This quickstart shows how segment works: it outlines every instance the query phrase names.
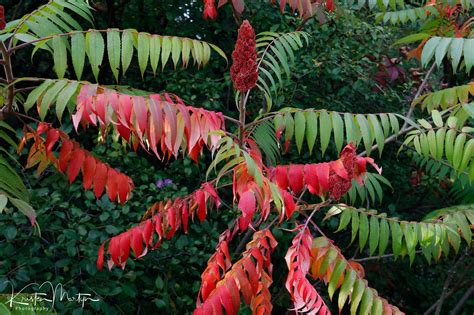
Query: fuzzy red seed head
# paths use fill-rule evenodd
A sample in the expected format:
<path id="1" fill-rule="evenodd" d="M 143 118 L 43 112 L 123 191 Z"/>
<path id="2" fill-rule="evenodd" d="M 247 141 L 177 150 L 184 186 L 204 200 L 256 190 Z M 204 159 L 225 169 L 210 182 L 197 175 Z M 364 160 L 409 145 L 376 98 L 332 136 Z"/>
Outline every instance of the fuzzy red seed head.
<path id="1" fill-rule="evenodd" d="M 205 20 L 209 19 L 213 19 L 212 20 L 216 19 L 217 15 L 217 11 L 215 5 L 215 1 L 213 0 L 204 0 L 204 13 L 203 15 Z"/>
<path id="2" fill-rule="evenodd" d="M 4 13 L 4 9 L 3 5 L 0 5 L 0 30 L 3 30 L 5 28 L 6 24 L 5 16 Z"/>
<path id="3" fill-rule="evenodd" d="M 235 49 L 232 54 L 233 63 L 230 70 L 231 72 L 231 79 L 234 84 L 235 89 L 241 92 L 247 91 L 254 87 L 255 87 L 258 77 L 258 73 L 256 61 L 257 59 L 255 33 L 249 22 L 246 19 L 241 26 L 238 33 L 238 37 L 235 45 Z"/>

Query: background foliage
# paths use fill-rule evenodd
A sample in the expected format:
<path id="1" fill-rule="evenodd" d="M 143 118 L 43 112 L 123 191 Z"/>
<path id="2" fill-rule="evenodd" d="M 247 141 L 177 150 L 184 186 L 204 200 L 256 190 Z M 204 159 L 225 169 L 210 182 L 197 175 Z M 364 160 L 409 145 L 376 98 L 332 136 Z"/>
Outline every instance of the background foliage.
<path id="1" fill-rule="evenodd" d="M 129 262 L 126 269 L 99 273 L 95 267 L 97 251 L 103 240 L 124 230 L 140 219 L 144 208 L 155 201 L 184 195 L 194 190 L 205 177 L 205 164 L 195 164 L 188 158 L 161 163 L 142 152 L 137 153 L 127 152 L 117 143 L 110 140 L 97 144 L 92 133 L 82 133 L 80 137 L 84 146 L 99 154 L 106 162 L 132 176 L 136 186 L 131 200 L 123 207 L 110 202 L 105 196 L 97 200 L 90 191 L 83 191 L 79 182 L 69 186 L 65 177 L 52 171 L 36 177 L 31 170 L 22 173 L 31 193 L 31 203 L 37 211 L 42 238 L 33 237 L 26 218 L 19 213 L 0 217 L 0 258 L 0 283 L 7 279 L 20 287 L 32 281 L 40 282 L 48 280 L 60 282 L 72 292 L 92 291 L 103 298 L 103 303 L 93 304 L 85 313 L 172 313 L 183 314 L 193 309 L 201 274 L 222 230 L 231 222 L 233 208 L 214 214 L 201 224 L 191 224 L 189 234 L 178 235 L 142 260 Z M 280 92 L 274 106 L 281 108 L 287 106 L 365 113 L 374 112 L 406 112 L 422 72 L 414 61 L 408 61 L 404 49 L 389 45 L 411 29 L 404 26 L 389 26 L 376 23 L 373 13 L 363 10 L 356 13 L 342 10 L 330 15 L 322 26 L 315 18 L 309 21 L 304 29 L 311 35 L 311 44 L 298 51 L 296 64 L 292 66 L 290 80 Z M 202 3 L 194 1 L 111 0 L 93 3 L 97 13 L 96 28 L 132 28 L 152 33 L 198 38 L 217 45 L 229 56 L 234 46 L 236 26 L 229 5 L 220 10 L 217 21 L 202 20 Z M 416 152 L 404 151 L 397 156 L 398 145 L 386 145 L 381 164 L 392 187 L 382 185 L 384 198 L 377 208 L 386 209 L 389 215 L 418 220 L 431 210 L 450 205 L 461 197 L 449 189 L 444 177 L 426 167 Z M 449 267 L 458 258 L 452 257 L 430 267 L 419 254 L 410 268 L 408 259 L 395 261 L 391 258 L 363 261 L 368 279 L 379 292 L 409 314 L 421 314 L 439 298 Z M 134 62 L 121 84 L 150 91 L 171 91 L 181 96 L 188 104 L 233 114 L 232 89 L 225 60 L 219 60 L 198 71 L 167 68 L 156 76 L 149 72 L 141 80 L 138 65 Z M 255 3 L 248 2 L 243 17 L 251 19 L 257 33 L 266 30 L 284 32 L 294 30 L 298 24 L 297 16 L 283 15 L 277 10 L 269 10 L 267 1 Z M 14 66 L 15 71 L 24 76 L 47 77 L 52 70 L 50 60 L 40 50 L 30 64 L 28 52 L 19 51 Z M 20 16 L 38 6 L 39 1 L 6 1 L 7 21 Z M 289 297 L 282 287 L 271 286 L 275 313 L 286 312 Z M 294 145 L 289 152 L 281 157 L 283 161 L 321 161 L 319 154 L 298 156 Z M 283 244 L 290 244 L 291 234 L 275 229 L 274 234 L 281 244 L 274 257 L 284 257 Z M 282 258 L 275 262 L 275 283 L 283 283 L 286 266 Z M 340 244 L 349 244 L 350 231 L 327 235 Z M 342 249 L 349 254 L 354 253 L 355 258 L 369 256 L 367 247 L 361 254 L 355 244 Z M 440 71 L 431 82 L 435 87 L 453 79 Z M 100 72 L 102 83 L 115 84 L 113 74 L 108 70 Z M 397 64 L 398 77 L 393 81 L 387 76 L 388 67 Z M 335 231 L 339 220 L 330 219 L 322 225 L 329 231 Z M 79 314 L 83 311 L 59 304 L 58 311 Z M 464 269 L 470 272 L 466 285 L 472 285 L 472 256 Z M 453 307 L 461 292 L 447 299 L 446 309 Z M 155 183 L 170 178 L 173 184 L 160 188 Z M 474 307 L 473 301 L 466 303 L 465 314 L 471 314 Z M 454 81 L 465 82 L 467 75 L 459 72 Z M 93 73 L 86 71 L 83 79 L 93 81 Z M 61 128 L 72 131 L 72 123 L 66 121 Z M 250 113 L 257 113 L 260 108 L 249 108 Z"/>

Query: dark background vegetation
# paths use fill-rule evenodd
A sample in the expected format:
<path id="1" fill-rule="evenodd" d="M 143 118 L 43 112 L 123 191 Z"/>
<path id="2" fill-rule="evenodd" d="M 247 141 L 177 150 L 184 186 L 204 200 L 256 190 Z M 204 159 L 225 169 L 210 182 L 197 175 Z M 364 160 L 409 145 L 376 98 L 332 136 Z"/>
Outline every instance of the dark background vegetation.
<path id="1" fill-rule="evenodd" d="M 145 211 L 153 202 L 186 194 L 196 188 L 205 177 L 208 154 L 197 165 L 188 158 L 160 162 L 145 152 L 130 152 L 111 140 L 97 144 L 92 130 L 75 135 L 88 148 L 113 166 L 131 176 L 136 185 L 132 199 L 124 206 L 111 203 L 106 197 L 97 200 L 91 191 L 84 192 L 80 181 L 68 186 L 66 178 L 50 169 L 37 178 L 32 171 L 24 171 L 24 179 L 32 193 L 32 203 L 37 211 L 41 237 L 35 234 L 24 215 L 0 216 L 0 280 L 11 280 L 17 288 L 32 282 L 54 281 L 62 283 L 69 293 L 92 292 L 101 297 L 102 302 L 88 304 L 83 313 L 132 314 L 186 314 L 193 310 L 200 284 L 200 275 L 213 251 L 219 235 L 236 216 L 235 209 L 224 207 L 201 224 L 191 224 L 189 234 L 179 234 L 142 259 L 129 261 L 125 269 L 98 272 L 94 264 L 101 242 L 137 223 Z M 297 63 L 292 69 L 292 77 L 276 102 L 275 107 L 323 108 L 353 112 L 405 112 L 419 82 L 417 62 L 405 60 L 403 51 L 390 45 L 408 30 L 376 24 L 372 15 L 364 10 L 355 14 L 341 10 L 322 25 L 313 18 L 303 29 L 311 34 L 310 45 L 298 52 Z M 230 58 L 238 26 L 228 5 L 220 11 L 216 21 L 202 20 L 202 1 L 109 0 L 96 3 L 96 28 L 132 28 L 157 34 L 184 36 L 201 39 L 219 45 Z M 395 261 L 391 258 L 363 261 L 370 285 L 408 314 L 421 314 L 439 298 L 449 268 L 457 258 L 453 255 L 437 264 L 430 265 L 420 256 L 410 268 L 408 259 Z M 227 65 L 221 58 L 213 57 L 207 67 L 198 71 L 194 68 L 173 70 L 171 66 L 155 77 L 149 72 L 141 80 L 136 61 L 120 84 L 151 91 L 168 91 L 178 94 L 190 105 L 218 110 L 235 117 L 236 113 Z M 393 216 L 419 220 L 429 211 L 456 202 L 449 196 L 440 179 L 425 173 L 416 181 L 417 168 L 409 151 L 397 152 L 399 145 L 393 143 L 387 146 L 381 159 L 376 158 L 393 187 L 385 189 L 383 203 L 373 206 Z M 248 6 L 243 17 L 249 19 L 257 31 L 292 31 L 299 25 L 298 17 L 282 13 L 266 1 L 247 1 Z M 286 267 L 283 257 L 292 234 L 276 228 L 274 233 L 281 245 L 274 254 L 275 276 L 272 291 L 276 314 L 284 313 L 290 305 L 284 286 Z M 31 63 L 29 52 L 23 51 L 14 56 L 14 71 L 20 75 L 47 77 L 52 73 L 50 56 L 37 53 Z M 322 227 L 341 247 L 348 257 L 361 258 L 368 256 L 368 252 L 359 253 L 355 245 L 349 245 L 348 232 L 332 234 L 337 220 L 322 223 Z M 19 17 L 46 1 L 3 1 L 8 18 Z M 398 80 L 392 82 L 385 77 L 387 69 L 383 64 L 386 57 L 395 59 L 403 69 Z M 56 309 L 60 313 L 82 314 L 83 309 L 59 302 Z M 289 153 L 281 157 L 281 163 L 298 160 L 293 146 Z M 101 74 L 101 83 L 115 84 L 112 76 L 106 68 Z M 448 79 L 440 71 L 431 82 L 435 88 Z M 170 178 L 174 184 L 160 189 L 155 184 L 157 180 Z M 464 290 L 446 300 L 445 309 L 452 307 Z M 305 155 L 299 159 L 314 162 L 322 160 L 318 155 Z M 260 101 L 255 100 L 249 114 L 258 113 Z M 465 314 L 472 314 L 474 305 L 472 301 L 466 305 Z M 61 127 L 65 130 L 72 130 L 71 123 L 66 121 Z M 94 81 L 91 73 L 84 79 Z M 329 301 L 323 288 L 320 293 Z M 51 114 L 50 119 L 58 123 Z"/>

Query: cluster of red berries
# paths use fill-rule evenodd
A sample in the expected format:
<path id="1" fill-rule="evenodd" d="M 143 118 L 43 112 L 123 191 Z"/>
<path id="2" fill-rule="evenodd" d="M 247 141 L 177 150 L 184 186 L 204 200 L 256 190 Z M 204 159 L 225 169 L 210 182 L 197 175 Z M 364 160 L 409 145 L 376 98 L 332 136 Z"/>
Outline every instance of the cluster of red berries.
<path id="1" fill-rule="evenodd" d="M 248 20 L 245 20 L 239 29 L 238 36 L 235 46 L 235 49 L 232 54 L 233 63 L 230 70 L 231 74 L 231 79 L 236 89 L 241 92 L 244 92 L 249 90 L 255 86 L 258 78 L 258 73 L 256 61 L 257 57 L 255 35 L 254 31 Z"/>
<path id="2" fill-rule="evenodd" d="M 350 189 L 352 184 L 352 180 L 355 176 L 355 168 L 357 161 L 357 157 L 355 151 L 355 147 L 351 144 L 344 148 L 344 149 L 341 153 L 340 158 L 346 171 L 347 171 L 348 177 L 347 179 L 343 178 L 336 174 L 334 170 L 331 169 L 329 177 L 329 187 L 330 197 L 336 200 L 338 200 Z"/>

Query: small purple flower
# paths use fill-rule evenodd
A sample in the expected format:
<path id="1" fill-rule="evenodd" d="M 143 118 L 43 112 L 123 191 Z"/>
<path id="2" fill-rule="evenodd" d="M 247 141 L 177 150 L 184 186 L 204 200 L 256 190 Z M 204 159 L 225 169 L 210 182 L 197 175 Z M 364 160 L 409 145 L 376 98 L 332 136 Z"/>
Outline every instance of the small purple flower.
<path id="1" fill-rule="evenodd" d="M 173 181 L 171 179 L 167 178 L 165 179 L 160 179 L 156 182 L 156 186 L 158 189 L 162 189 L 166 186 L 173 185 Z"/>

